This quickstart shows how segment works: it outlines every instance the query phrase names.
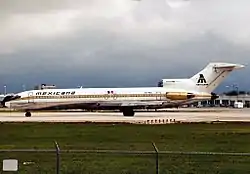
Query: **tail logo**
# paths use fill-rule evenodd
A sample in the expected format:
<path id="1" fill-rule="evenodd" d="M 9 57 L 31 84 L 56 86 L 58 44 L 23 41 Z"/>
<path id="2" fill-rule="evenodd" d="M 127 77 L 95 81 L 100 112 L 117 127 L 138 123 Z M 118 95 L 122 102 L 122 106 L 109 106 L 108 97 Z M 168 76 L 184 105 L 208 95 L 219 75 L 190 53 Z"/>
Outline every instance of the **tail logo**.
<path id="1" fill-rule="evenodd" d="M 200 73 L 199 78 L 197 82 L 197 85 L 208 85 L 206 80 L 203 74 L 201 74 Z"/>

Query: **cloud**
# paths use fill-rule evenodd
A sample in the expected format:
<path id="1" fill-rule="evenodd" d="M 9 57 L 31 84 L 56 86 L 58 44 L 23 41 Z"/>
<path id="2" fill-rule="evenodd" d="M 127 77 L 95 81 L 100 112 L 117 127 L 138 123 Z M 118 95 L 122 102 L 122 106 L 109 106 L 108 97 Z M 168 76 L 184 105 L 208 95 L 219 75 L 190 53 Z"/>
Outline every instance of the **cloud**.
<path id="1" fill-rule="evenodd" d="M 12 1 L 4 1 L 0 3 L 5 18 L 1 22 L 3 27 L 0 30 L 0 42 L 1 48 L 0 53 L 12 52 L 21 47 L 26 43 L 35 43 L 37 39 L 43 38 L 49 40 L 58 37 L 68 37 L 73 34 L 83 33 L 87 30 L 99 30 L 99 32 L 109 32 L 118 37 L 130 37 L 135 40 L 144 42 L 145 40 L 153 38 L 153 36 L 160 37 L 166 37 L 166 45 L 172 45 L 205 34 L 207 32 L 212 32 L 232 42 L 239 44 L 249 44 L 249 31 L 250 25 L 247 21 L 250 14 L 248 9 L 249 1 L 245 0 L 238 1 L 230 0 L 206 0 L 202 1 L 194 0 L 159 0 L 155 1 L 151 0 L 132 1 L 126 0 L 109 0 L 104 2 L 100 0 L 88 1 L 71 1 L 67 0 L 61 1 L 56 0 L 48 1 L 35 1 L 23 0 L 16 4 Z"/>
<path id="2" fill-rule="evenodd" d="M 135 85 L 142 84 L 146 85 L 164 77 L 184 77 L 193 73 L 210 61 L 219 61 L 249 63 L 249 49 L 250 25 L 248 21 L 250 14 L 248 9 L 250 1 L 246 0 L 165 0 L 142 0 L 138 1 L 128 0 L 73 0 L 46 0 L 42 1 L 34 0 L 24 0 L 16 1 L 0 1 L 0 25 L 0 53 L 1 59 L 0 72 L 5 82 L 11 83 L 7 77 L 13 77 L 17 75 L 25 81 L 31 83 L 40 80 L 50 79 L 62 84 L 69 84 L 65 79 L 65 72 L 69 78 L 75 78 L 79 83 L 81 74 L 91 85 L 102 85 L 106 80 L 113 84 L 128 84 Z M 56 75 L 51 78 L 50 74 Z"/>

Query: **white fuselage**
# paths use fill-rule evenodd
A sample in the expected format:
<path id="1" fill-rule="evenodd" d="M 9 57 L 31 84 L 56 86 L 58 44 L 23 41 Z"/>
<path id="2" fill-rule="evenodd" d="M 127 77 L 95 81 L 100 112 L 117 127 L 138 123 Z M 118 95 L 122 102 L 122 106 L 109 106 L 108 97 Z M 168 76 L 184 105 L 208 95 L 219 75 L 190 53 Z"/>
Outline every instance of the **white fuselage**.
<path id="1" fill-rule="evenodd" d="M 181 102 L 193 100 L 206 100 L 211 98 L 211 94 L 202 92 L 182 90 L 184 89 L 156 87 L 148 87 L 146 88 L 140 87 L 136 88 L 87 88 L 65 89 L 53 89 L 37 90 L 33 90 L 22 92 L 17 94 L 21 98 L 7 102 L 5 105 L 10 108 L 25 109 L 36 109 L 56 106 L 65 105 L 70 105 L 83 104 L 81 105 L 98 104 L 102 106 L 118 106 L 116 107 L 125 106 L 135 106 L 159 105 L 163 103 L 168 103 L 172 101 L 177 102 Z M 187 93 L 191 93 L 193 94 L 192 98 L 187 98 Z"/>

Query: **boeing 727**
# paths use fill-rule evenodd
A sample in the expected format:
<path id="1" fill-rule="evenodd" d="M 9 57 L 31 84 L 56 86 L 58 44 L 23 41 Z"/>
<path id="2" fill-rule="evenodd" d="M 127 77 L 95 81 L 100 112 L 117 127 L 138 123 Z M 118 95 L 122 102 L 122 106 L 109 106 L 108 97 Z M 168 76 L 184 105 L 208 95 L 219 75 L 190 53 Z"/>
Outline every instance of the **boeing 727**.
<path id="1" fill-rule="evenodd" d="M 14 95 L 10 95 L 5 97 L 1 104 L 6 107 L 24 111 L 27 117 L 31 116 L 31 111 L 36 110 L 40 110 L 50 108 L 59 108 L 66 109 L 64 108 L 99 109 L 118 109 L 122 112 L 124 116 L 134 116 L 134 109 L 147 108 L 165 108 L 171 105 L 181 105 L 199 101 L 215 99 L 219 97 L 213 93 L 214 89 L 226 78 L 231 71 L 244 67 L 243 65 L 227 63 L 209 63 L 204 69 L 189 79 L 163 79 L 161 87 L 147 87 L 125 88 L 83 88 L 61 89 L 54 89 L 32 90 L 21 92 Z"/>

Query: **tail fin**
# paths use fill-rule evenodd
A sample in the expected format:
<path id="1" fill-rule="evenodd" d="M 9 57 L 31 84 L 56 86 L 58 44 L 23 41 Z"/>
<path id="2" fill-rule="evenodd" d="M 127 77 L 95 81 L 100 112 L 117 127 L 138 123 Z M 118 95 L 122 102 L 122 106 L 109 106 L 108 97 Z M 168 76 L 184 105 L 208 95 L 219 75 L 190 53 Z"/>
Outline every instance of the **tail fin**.
<path id="1" fill-rule="evenodd" d="M 236 69 L 243 68 L 244 66 L 239 64 L 223 63 L 209 63 L 205 68 L 191 78 L 191 80 L 195 83 L 199 90 L 200 91 L 212 93 L 216 87 L 228 76 L 230 72 Z"/>

